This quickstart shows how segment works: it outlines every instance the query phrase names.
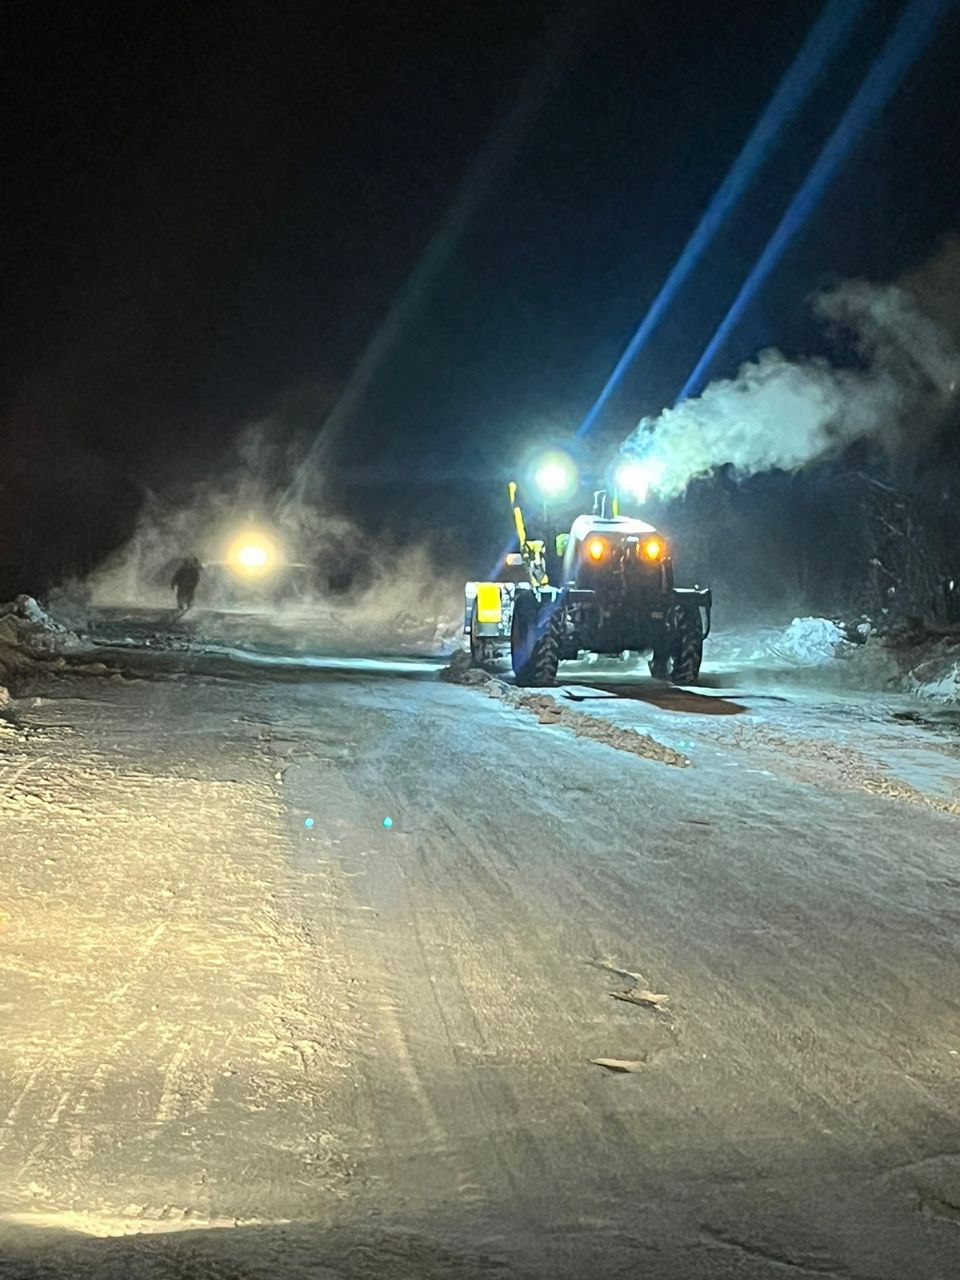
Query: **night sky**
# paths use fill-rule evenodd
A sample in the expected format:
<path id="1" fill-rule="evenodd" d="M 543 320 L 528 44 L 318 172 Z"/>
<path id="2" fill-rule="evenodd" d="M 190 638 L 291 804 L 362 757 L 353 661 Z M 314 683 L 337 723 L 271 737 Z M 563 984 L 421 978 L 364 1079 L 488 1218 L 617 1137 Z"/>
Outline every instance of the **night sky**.
<path id="1" fill-rule="evenodd" d="M 471 206 L 330 456 L 348 489 L 374 457 L 391 485 L 419 495 L 436 488 L 445 520 L 486 469 L 538 431 L 570 431 L 581 419 L 819 11 L 821 5 L 644 0 L 580 4 L 359 1 L 349 4 L 7 3 L 2 17 L 3 151 L 0 406 L 4 444 L 0 499 L 5 579 L 84 568 L 130 527 L 144 486 L 164 487 L 222 466 L 240 424 L 297 406 L 297 426 L 319 426 L 463 188 L 473 179 Z M 718 358 L 714 373 L 728 373 L 766 343 L 803 353 L 821 340 L 804 303 L 812 289 L 843 276 L 891 279 L 933 253 L 941 236 L 958 228 L 960 18 L 956 6 Z M 879 0 L 814 95 L 610 405 L 600 433 L 615 439 L 671 401 L 903 6 Z M 498 136 L 497 162 L 477 173 Z"/>

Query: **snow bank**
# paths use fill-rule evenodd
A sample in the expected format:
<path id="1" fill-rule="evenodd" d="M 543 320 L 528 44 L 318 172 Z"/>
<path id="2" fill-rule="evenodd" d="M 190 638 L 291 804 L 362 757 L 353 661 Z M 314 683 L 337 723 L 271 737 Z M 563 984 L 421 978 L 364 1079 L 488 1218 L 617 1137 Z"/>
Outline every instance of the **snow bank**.
<path id="1" fill-rule="evenodd" d="M 827 617 L 795 617 L 787 627 L 755 626 L 715 631 L 705 645 L 705 658 L 711 669 L 720 666 L 733 670 L 809 670 L 814 674 L 820 669 L 828 668 L 839 659 L 849 660 L 856 658 L 859 665 L 870 638 L 871 628 L 869 622 L 847 627 Z"/>
<path id="2" fill-rule="evenodd" d="M 960 651 L 956 645 L 943 644 L 937 647 L 935 652 L 913 667 L 907 674 L 905 683 L 909 691 L 919 698 L 949 703 L 960 703 Z"/>
<path id="3" fill-rule="evenodd" d="M 823 617 L 797 617 L 782 631 L 766 630 L 746 636 L 736 633 L 718 634 L 715 641 L 708 641 L 707 656 L 710 663 L 724 662 L 732 669 L 765 671 L 817 686 L 906 693 L 920 698 L 947 703 L 960 703 L 960 637 L 934 639 L 921 632 L 914 636 L 876 635 L 867 620 L 845 626 Z"/>
<path id="4" fill-rule="evenodd" d="M 78 638 L 44 611 L 33 597 L 19 594 L 12 602 L 0 603 L 0 686 L 10 683 L 17 677 L 35 672 L 40 664 L 55 662 L 65 653 L 80 647 Z"/>
<path id="5" fill-rule="evenodd" d="M 838 658 L 852 653 L 857 646 L 850 642 L 841 628 L 834 621 L 820 617 L 795 618 L 770 648 L 776 657 L 798 666 L 817 667 L 831 663 Z"/>

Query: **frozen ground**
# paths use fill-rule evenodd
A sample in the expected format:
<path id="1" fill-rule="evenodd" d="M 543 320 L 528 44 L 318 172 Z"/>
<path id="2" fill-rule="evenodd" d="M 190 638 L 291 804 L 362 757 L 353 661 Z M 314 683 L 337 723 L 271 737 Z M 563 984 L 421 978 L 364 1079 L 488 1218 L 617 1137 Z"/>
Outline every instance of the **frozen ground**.
<path id="1" fill-rule="evenodd" d="M 498 685 L 441 682 L 428 637 L 371 660 L 329 625 L 297 639 L 232 618 L 111 617 L 93 619 L 103 644 L 88 656 L 116 674 L 55 673 L 14 704 L 15 722 L 0 721 L 0 1004 L 0 1276 L 201 1280 L 457 1277 L 842 1277 L 932 1280 L 960 1275 L 960 740 L 955 712 L 870 687 L 863 676 L 786 662 L 759 636 L 719 636 L 702 690 L 668 690 L 621 663 L 570 666 L 559 689 L 521 705 Z"/>

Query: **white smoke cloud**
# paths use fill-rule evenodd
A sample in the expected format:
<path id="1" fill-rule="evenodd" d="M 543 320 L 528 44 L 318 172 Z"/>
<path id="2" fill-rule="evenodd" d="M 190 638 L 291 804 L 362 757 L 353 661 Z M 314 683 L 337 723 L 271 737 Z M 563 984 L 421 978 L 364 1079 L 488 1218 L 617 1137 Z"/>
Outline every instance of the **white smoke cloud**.
<path id="1" fill-rule="evenodd" d="M 360 653 L 441 647 L 454 633 L 462 617 L 463 579 L 448 566 L 438 567 L 430 550 L 423 545 L 401 546 L 373 535 L 317 498 L 291 497 L 289 477 L 297 471 L 306 446 L 277 416 L 245 426 L 218 476 L 145 498 L 133 536 L 82 582 L 65 582 L 53 596 L 59 615 L 83 623 L 86 609 L 104 609 L 124 615 L 172 615 L 171 576 L 182 557 L 195 554 L 204 565 L 194 611 L 186 616 L 194 634 L 212 641 L 262 638 L 283 631 L 283 640 L 292 650 L 325 647 Z M 242 530 L 263 530 L 283 549 L 279 569 L 260 582 L 239 580 L 225 563 L 227 547 Z"/>
<path id="2" fill-rule="evenodd" d="M 909 287 L 852 281 L 818 295 L 812 306 L 825 325 L 852 335 L 858 359 L 853 367 L 837 368 L 824 358 L 792 360 L 772 348 L 742 366 L 734 378 L 711 382 L 702 394 L 641 423 L 623 445 L 624 454 L 656 462 L 659 477 L 654 487 L 663 497 L 678 497 L 693 480 L 728 465 L 742 478 L 770 470 L 793 471 L 839 453 L 856 441 L 868 439 L 890 454 L 916 447 L 937 430 L 955 405 L 960 374 L 960 350 L 943 302 L 935 319 L 919 299 L 938 295 L 931 281 L 960 259 L 960 242 L 949 243 L 927 270 L 914 273 Z M 953 315 L 960 316 L 955 299 Z"/>

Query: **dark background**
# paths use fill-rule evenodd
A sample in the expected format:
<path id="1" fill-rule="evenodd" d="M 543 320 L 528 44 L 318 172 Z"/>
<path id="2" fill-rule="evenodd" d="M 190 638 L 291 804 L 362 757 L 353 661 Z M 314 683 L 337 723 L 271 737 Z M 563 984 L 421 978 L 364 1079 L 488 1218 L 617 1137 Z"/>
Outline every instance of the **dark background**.
<path id="1" fill-rule="evenodd" d="M 243 423 L 266 418 L 268 434 L 312 439 L 422 256 L 444 236 L 442 265 L 416 294 L 370 383 L 320 457 L 327 501 L 403 539 L 442 532 L 444 555 L 481 573 L 507 527 L 498 486 L 511 461 L 536 435 L 571 431 L 580 421 L 822 6 L 818 4 L 616 0 L 580 5 L 357 1 L 349 5 L 258 3 L 7 4 L 2 16 L 2 225 L 0 229 L 0 597 L 85 571 L 130 534 L 146 488 L 174 494 L 233 464 L 233 443 Z M 713 372 L 725 375 L 767 343 L 793 354 L 817 351 L 825 340 L 804 303 L 811 291 L 841 276 L 891 280 L 933 254 L 942 235 L 956 229 L 960 140 L 955 122 L 960 23 L 955 7 L 720 354 Z M 672 400 L 903 7 L 877 0 L 608 407 L 597 445 L 615 441 Z M 758 481 L 735 498 L 771 541 L 808 526 L 818 486 Z M 691 500 L 676 523 L 692 527 L 716 497 Z M 465 217 L 448 216 L 465 182 L 473 184 Z"/>

